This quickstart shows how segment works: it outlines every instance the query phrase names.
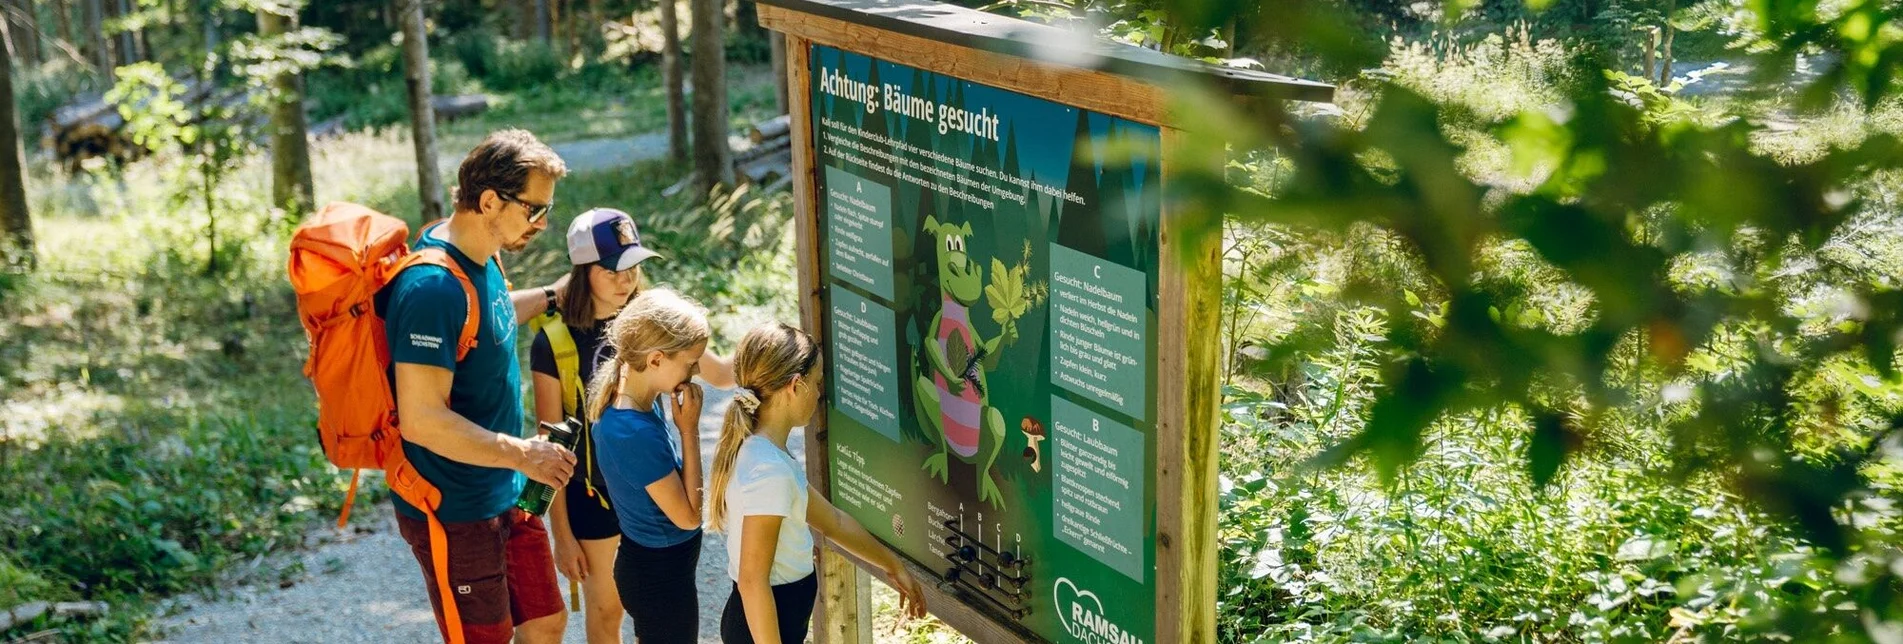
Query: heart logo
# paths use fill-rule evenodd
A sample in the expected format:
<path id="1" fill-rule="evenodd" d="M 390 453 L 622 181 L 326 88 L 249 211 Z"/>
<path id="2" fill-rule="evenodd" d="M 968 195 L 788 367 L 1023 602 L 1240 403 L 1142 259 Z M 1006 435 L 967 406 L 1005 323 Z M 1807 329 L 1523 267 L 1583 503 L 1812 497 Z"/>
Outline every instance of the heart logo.
<path id="1" fill-rule="evenodd" d="M 1073 612 L 1078 609 L 1074 608 L 1087 600 L 1091 606 L 1084 606 L 1083 610 L 1101 618 L 1103 611 L 1101 600 L 1092 592 L 1079 589 L 1069 578 L 1058 578 L 1053 587 L 1053 593 L 1060 625 L 1074 638 L 1085 641 L 1091 632 L 1087 625 L 1072 620 Z M 1065 588 L 1070 590 L 1067 596 Z"/>

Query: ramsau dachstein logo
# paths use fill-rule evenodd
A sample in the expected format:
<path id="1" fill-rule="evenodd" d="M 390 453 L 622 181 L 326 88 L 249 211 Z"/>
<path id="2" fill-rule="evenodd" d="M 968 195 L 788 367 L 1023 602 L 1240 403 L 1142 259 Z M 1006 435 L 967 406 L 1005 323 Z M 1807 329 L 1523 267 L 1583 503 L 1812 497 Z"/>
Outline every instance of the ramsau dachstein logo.
<path id="1" fill-rule="evenodd" d="M 1144 644 L 1142 639 L 1124 629 L 1106 616 L 1101 600 L 1095 593 L 1080 589 L 1069 578 L 1058 578 L 1053 587 L 1055 605 L 1060 624 L 1071 637 L 1088 644 Z"/>

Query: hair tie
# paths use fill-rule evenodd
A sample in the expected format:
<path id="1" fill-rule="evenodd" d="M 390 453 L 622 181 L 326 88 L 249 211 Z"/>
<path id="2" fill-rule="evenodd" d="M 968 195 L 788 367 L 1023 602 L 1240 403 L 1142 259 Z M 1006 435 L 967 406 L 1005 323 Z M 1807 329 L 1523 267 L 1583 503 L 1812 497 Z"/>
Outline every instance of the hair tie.
<path id="1" fill-rule="evenodd" d="M 737 388 L 734 399 L 734 404 L 739 405 L 742 411 L 749 415 L 756 413 L 761 404 L 761 400 L 751 387 L 742 386 Z"/>

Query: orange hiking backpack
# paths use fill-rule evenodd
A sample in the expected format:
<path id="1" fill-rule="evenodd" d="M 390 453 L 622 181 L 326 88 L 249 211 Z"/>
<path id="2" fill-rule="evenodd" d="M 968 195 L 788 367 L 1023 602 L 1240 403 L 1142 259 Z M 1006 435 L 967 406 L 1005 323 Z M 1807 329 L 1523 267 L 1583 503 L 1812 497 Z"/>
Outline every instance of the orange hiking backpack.
<path id="1" fill-rule="evenodd" d="M 409 232 L 404 221 L 357 204 L 332 202 L 297 228 L 290 243 L 288 275 L 297 297 L 297 310 L 310 342 L 310 355 L 303 371 L 315 387 L 318 403 L 317 433 L 327 459 L 336 466 L 354 470 L 338 525 L 345 526 L 363 468 L 383 470 L 392 492 L 427 515 L 436 580 L 451 644 L 463 643 L 461 624 L 449 581 L 446 532 L 435 514 L 442 501 L 440 490 L 423 478 L 404 455 L 389 370 L 391 363 L 384 322 L 375 309 L 374 296 L 403 270 L 420 265 L 442 266 L 463 285 L 470 308 L 458 340 L 458 362 L 476 345 L 481 313 L 475 288 L 457 262 L 436 247 L 411 253 L 406 241 Z"/>

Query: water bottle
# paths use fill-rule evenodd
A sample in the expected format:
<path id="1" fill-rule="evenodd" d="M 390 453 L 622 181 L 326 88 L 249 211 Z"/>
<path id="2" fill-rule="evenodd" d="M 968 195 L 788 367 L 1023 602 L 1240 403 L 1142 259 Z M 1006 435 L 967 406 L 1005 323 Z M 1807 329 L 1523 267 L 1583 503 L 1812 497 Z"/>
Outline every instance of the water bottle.
<path id="1" fill-rule="evenodd" d="M 529 514 L 540 515 L 546 512 L 555 494 L 555 489 L 548 485 L 530 480 L 525 486 L 515 506 Z M 573 417 L 559 423 L 540 422 L 541 428 L 547 432 L 547 440 L 570 450 L 574 450 L 580 433 L 576 428 L 579 424 Z"/>

